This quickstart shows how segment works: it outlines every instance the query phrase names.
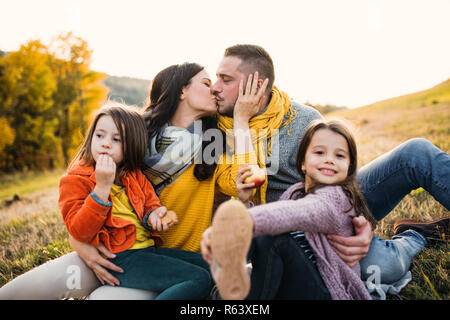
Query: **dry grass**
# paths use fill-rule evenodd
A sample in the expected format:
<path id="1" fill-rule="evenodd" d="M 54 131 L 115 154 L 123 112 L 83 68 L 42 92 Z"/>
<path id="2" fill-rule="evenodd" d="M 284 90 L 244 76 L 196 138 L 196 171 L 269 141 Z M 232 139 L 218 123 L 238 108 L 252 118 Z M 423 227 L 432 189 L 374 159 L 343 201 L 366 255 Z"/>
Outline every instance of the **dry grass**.
<path id="1" fill-rule="evenodd" d="M 18 192 L 23 200 L 8 207 L 0 206 L 0 286 L 26 271 L 49 260 L 71 251 L 67 238 L 67 232 L 60 215 L 57 205 L 58 192 L 56 188 L 61 171 L 35 175 L 31 173 L 25 175 L 0 177 L 0 185 L 3 192 L 0 196 L 0 202 Z M 369 106 L 352 110 L 348 110 L 328 115 L 330 117 L 342 117 L 350 120 L 357 129 L 357 141 L 360 157 L 360 166 L 393 148 L 408 139 L 419 136 L 426 138 L 448 153 L 450 149 L 450 80 L 441 85 L 426 91 L 382 102 Z M 397 296 L 390 299 L 450 299 L 450 245 L 448 241 L 439 248 L 423 250 L 416 258 L 412 267 L 413 281 Z M 448 210 L 438 203 L 424 190 L 418 189 L 403 199 L 393 211 L 379 223 L 376 233 L 383 238 L 391 238 L 393 230 L 392 226 L 397 219 L 410 218 L 425 220 L 432 220 L 449 214 Z"/>
<path id="2" fill-rule="evenodd" d="M 35 215 L 40 215 L 45 214 L 50 211 L 57 210 L 58 188 L 54 187 L 45 191 L 41 191 L 30 194 L 22 195 L 20 201 L 14 202 L 10 206 L 0 205 L 0 223 L 6 222 L 12 218 L 19 219 L 29 217 L 31 212 Z"/>
<path id="3" fill-rule="evenodd" d="M 68 235 L 57 206 L 58 192 L 58 188 L 53 188 L 46 191 L 28 195 L 21 201 L 15 203 L 8 207 L 0 208 L 0 285 L 2 285 L 10 280 L 34 267 L 68 252 L 72 251 L 68 242 Z"/>
<path id="4" fill-rule="evenodd" d="M 423 137 L 429 140 L 446 153 L 450 153 L 450 80 L 442 84 L 426 91 L 384 101 L 365 107 L 328 114 L 326 118 L 345 118 L 355 127 L 359 156 L 359 166 L 366 164 L 372 160 L 395 147 L 406 140 L 417 137 Z M 450 244 L 448 240 L 439 248 L 426 249 L 416 256 L 412 269 L 413 280 L 400 294 L 390 298 L 397 299 L 450 299 L 450 282 L 448 276 L 450 272 Z M 393 234 L 393 225 L 396 220 L 403 219 L 415 219 L 427 221 L 450 215 L 449 211 L 437 202 L 434 198 L 421 188 L 419 188 L 403 199 L 390 214 L 381 221 L 376 230 L 376 234 L 382 238 L 389 239 Z"/>

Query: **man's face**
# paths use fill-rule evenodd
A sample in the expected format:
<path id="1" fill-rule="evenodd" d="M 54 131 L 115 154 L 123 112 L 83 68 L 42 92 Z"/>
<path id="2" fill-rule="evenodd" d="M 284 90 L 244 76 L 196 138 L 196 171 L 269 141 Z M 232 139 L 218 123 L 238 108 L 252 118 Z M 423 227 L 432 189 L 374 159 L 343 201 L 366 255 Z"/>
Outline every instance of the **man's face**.
<path id="1" fill-rule="evenodd" d="M 232 117 L 235 104 L 239 94 L 239 85 L 241 80 L 246 80 L 246 75 L 237 69 L 242 62 L 241 58 L 231 56 L 223 58 L 216 72 L 217 80 L 211 88 L 211 92 L 215 95 L 217 103 L 218 112 L 223 115 Z"/>

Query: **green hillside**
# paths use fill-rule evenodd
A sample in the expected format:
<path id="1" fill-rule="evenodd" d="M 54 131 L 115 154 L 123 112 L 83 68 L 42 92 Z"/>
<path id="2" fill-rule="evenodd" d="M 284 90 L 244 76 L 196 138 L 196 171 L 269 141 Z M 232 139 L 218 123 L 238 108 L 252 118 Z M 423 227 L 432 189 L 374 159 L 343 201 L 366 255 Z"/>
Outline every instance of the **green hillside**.
<path id="1" fill-rule="evenodd" d="M 148 80 L 126 77 L 109 76 L 103 80 L 104 84 L 108 87 L 109 91 L 108 96 L 111 100 L 122 102 L 128 105 L 135 105 L 141 107 L 148 103 L 148 99 L 149 89 L 151 81 Z"/>
<path id="2" fill-rule="evenodd" d="M 327 118 L 334 117 L 345 118 L 355 125 L 357 140 L 360 150 L 362 164 L 391 149 L 400 143 L 415 137 L 425 137 L 446 152 L 450 152 L 450 79 L 444 82 L 426 90 L 377 102 L 369 105 L 353 109 L 347 109 L 326 114 Z"/>

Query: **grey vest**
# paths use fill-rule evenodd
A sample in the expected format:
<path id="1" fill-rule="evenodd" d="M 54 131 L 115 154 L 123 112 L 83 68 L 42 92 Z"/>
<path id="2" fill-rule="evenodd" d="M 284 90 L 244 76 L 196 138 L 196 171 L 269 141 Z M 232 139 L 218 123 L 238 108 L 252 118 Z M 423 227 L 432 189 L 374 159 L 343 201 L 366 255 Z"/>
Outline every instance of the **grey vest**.
<path id="1" fill-rule="evenodd" d="M 297 103 L 293 101 L 292 104 L 293 108 L 297 113 L 296 117 L 292 122 L 292 126 L 289 124 L 278 131 L 278 135 L 272 137 L 272 142 L 271 157 L 266 161 L 266 165 L 268 172 L 268 186 L 266 196 L 266 202 L 270 202 L 277 201 L 284 191 L 294 184 L 303 180 L 299 174 L 296 165 L 296 161 L 298 149 L 301 139 L 306 129 L 313 120 L 322 119 L 322 115 L 315 109 L 311 107 Z M 286 133 L 290 130 L 290 134 Z"/>

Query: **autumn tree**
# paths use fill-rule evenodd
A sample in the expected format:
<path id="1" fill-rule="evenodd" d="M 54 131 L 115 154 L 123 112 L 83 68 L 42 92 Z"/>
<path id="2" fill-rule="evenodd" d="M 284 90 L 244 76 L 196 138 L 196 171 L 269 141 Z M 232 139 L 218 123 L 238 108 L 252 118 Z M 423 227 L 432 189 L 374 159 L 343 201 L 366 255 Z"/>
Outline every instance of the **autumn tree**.
<path id="1" fill-rule="evenodd" d="M 98 108 L 101 103 L 106 100 L 107 93 L 107 89 L 101 82 L 107 75 L 90 70 L 92 51 L 85 40 L 70 33 L 66 33 L 58 36 L 50 45 L 50 52 L 52 53 L 51 66 L 57 81 L 57 89 L 54 94 L 53 98 L 58 116 L 59 122 L 57 134 L 61 137 L 61 147 L 65 163 L 68 163 L 82 141 L 82 137 L 86 132 L 90 117 L 93 111 Z"/>
<path id="2" fill-rule="evenodd" d="M 0 162 L 8 170 L 30 168 L 50 167 L 54 165 L 54 151 L 58 144 L 58 139 L 54 136 L 54 132 L 56 123 L 51 115 L 53 104 L 52 96 L 56 89 L 56 82 L 53 74 L 48 64 L 48 54 L 47 49 L 41 42 L 36 40 L 21 46 L 18 51 L 9 53 L 5 58 L 1 58 L 0 91 L 0 109 L 1 117 L 6 124 L 2 125 L 2 131 L 9 132 L 3 144 L 2 158 Z"/>
<path id="3" fill-rule="evenodd" d="M 6 90 L 0 84 L 0 128 L 2 133 L 0 136 L 0 168 L 6 167 L 7 163 L 11 162 L 11 158 L 7 152 L 5 152 L 5 148 L 13 144 L 15 136 L 15 132 L 14 131 L 9 124 L 8 120 L 6 117 L 6 105 L 1 102 L 6 95 Z M 4 74 L 5 64 L 4 58 L 5 54 L 4 52 L 0 50 L 0 80 Z"/>
<path id="4" fill-rule="evenodd" d="M 92 51 L 88 47 L 87 42 L 71 33 L 59 35 L 48 48 L 38 40 L 31 41 L 21 46 L 18 51 L 0 55 L 0 132 L 0 171 L 7 171 L 29 169 L 42 169 L 66 166 L 82 141 L 82 137 L 86 132 L 92 112 L 100 106 L 107 96 L 107 89 L 100 81 L 107 75 L 90 70 Z"/>

